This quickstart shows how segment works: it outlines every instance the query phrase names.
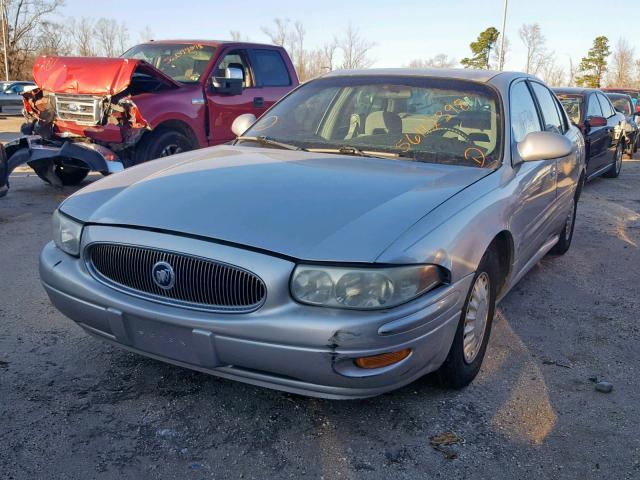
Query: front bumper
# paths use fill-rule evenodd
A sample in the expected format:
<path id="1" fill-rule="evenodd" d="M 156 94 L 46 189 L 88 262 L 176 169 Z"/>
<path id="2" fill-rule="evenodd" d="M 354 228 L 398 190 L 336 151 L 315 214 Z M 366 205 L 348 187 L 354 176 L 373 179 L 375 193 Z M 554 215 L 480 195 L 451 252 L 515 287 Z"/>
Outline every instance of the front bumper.
<path id="1" fill-rule="evenodd" d="M 29 154 L 24 160 L 29 166 L 36 170 L 45 169 L 52 163 L 68 166 L 84 168 L 106 174 L 119 172 L 124 170 L 124 165 L 117 155 L 109 149 L 101 145 L 85 142 L 62 141 L 50 142 L 43 139 L 38 135 L 29 135 L 5 144 L 6 152 L 14 152 L 26 147 Z M 9 157 L 10 172 L 19 165 L 12 162 Z"/>
<path id="2" fill-rule="evenodd" d="M 67 255 L 50 243 L 43 250 L 40 259 L 41 279 L 52 302 L 61 311 L 91 334 L 135 352 L 157 359 L 222 377 L 295 393 L 326 398 L 358 398 L 376 395 L 404 386 L 440 366 L 448 354 L 472 276 L 439 288 L 410 303 L 385 311 L 366 312 L 331 309 L 301 305 L 291 300 L 288 289 L 289 279 L 295 265 L 287 260 L 260 253 L 190 238 L 124 228 L 89 226 L 83 232 L 83 248 L 95 240 L 154 247 L 206 257 L 241 266 L 259 275 L 267 284 L 267 300 L 259 310 L 247 314 L 216 313 L 186 309 L 132 296 L 101 283 L 92 276 L 84 261 Z M 401 350 L 411 348 L 411 355 L 400 362 L 384 368 L 368 370 L 355 367 L 354 358 Z"/>

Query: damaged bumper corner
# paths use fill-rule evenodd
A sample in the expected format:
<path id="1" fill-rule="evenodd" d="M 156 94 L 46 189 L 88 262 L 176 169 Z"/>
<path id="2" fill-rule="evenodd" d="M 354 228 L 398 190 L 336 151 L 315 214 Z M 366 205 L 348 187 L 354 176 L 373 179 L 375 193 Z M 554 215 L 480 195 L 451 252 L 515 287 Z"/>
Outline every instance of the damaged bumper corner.
<path id="1" fill-rule="evenodd" d="M 49 168 L 52 164 L 70 167 L 83 168 L 105 174 L 116 173 L 124 169 L 124 165 L 116 153 L 101 145 L 91 143 L 67 141 L 59 142 L 48 142 L 38 135 L 30 135 L 8 143 L 4 147 L 7 158 L 7 177 L 17 167 L 25 163 L 35 170 L 41 170 Z"/>

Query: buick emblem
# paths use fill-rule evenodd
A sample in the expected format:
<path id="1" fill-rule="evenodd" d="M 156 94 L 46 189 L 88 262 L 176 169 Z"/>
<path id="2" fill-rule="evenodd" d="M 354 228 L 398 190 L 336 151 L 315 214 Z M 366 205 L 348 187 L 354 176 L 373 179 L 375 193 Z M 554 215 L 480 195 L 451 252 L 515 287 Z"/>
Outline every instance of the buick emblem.
<path id="1" fill-rule="evenodd" d="M 152 278 L 155 284 L 162 289 L 168 290 L 174 287 L 175 281 L 175 273 L 171 265 L 165 261 L 161 261 L 154 264 L 152 268 Z"/>

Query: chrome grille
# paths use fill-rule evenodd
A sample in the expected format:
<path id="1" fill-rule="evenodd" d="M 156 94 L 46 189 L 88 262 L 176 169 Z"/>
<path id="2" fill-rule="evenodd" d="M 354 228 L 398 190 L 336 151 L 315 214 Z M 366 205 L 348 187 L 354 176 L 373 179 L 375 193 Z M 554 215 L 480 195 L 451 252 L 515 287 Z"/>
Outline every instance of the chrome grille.
<path id="1" fill-rule="evenodd" d="M 55 98 L 56 114 L 59 119 L 67 121 L 72 121 L 80 124 L 95 125 L 101 122 L 102 118 L 102 97 L 88 95 L 54 94 Z"/>
<path id="2" fill-rule="evenodd" d="M 254 274 L 243 269 L 216 261 L 188 255 L 143 247 L 104 243 L 90 244 L 86 257 L 90 271 L 98 279 L 112 286 L 162 302 L 198 309 L 244 312 L 254 310 L 261 306 L 266 296 L 266 288 L 262 280 Z M 154 282 L 152 271 L 159 262 L 165 262 L 171 266 L 175 275 L 175 280 L 171 288 L 161 288 Z"/>

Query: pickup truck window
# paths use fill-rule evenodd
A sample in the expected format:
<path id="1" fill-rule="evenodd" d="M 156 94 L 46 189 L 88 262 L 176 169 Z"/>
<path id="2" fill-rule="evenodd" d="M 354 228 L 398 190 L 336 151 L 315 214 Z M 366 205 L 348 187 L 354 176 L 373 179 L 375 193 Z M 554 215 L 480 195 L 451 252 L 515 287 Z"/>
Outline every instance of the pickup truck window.
<path id="1" fill-rule="evenodd" d="M 141 59 L 149 63 L 175 80 L 184 83 L 196 83 L 204 73 L 212 58 L 215 52 L 215 47 L 207 46 L 195 43 L 191 44 L 168 44 L 159 43 L 155 44 L 143 44 L 133 47 L 122 55 L 123 58 Z"/>
<path id="2" fill-rule="evenodd" d="M 274 50 L 260 49 L 253 49 L 253 69 L 256 76 L 256 81 L 258 85 L 267 87 L 278 86 L 287 86 L 291 85 L 291 80 L 289 76 L 288 70 L 279 52 Z"/>
<path id="3" fill-rule="evenodd" d="M 224 56 L 218 65 L 217 64 L 215 75 L 222 77 L 224 76 L 224 70 L 228 67 L 240 68 L 243 72 L 243 87 L 247 88 L 251 86 L 251 77 L 249 73 L 248 63 L 243 53 L 239 51 L 232 51 Z"/>

